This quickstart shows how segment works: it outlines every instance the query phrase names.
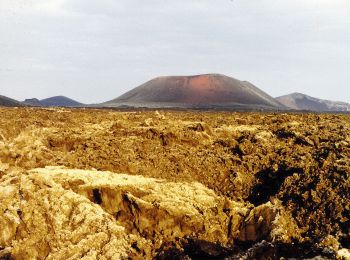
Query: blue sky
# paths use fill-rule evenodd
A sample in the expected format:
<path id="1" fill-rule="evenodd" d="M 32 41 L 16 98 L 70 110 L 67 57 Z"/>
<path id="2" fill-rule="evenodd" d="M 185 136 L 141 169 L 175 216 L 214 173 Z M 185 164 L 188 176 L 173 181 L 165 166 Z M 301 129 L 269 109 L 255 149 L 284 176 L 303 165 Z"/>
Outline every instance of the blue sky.
<path id="1" fill-rule="evenodd" d="M 350 1 L 346 0 L 190 0 L 117 0 L 0 0 L 0 94 L 21 100 L 34 97 L 41 98 L 57 95 L 65 95 L 86 103 L 100 102 L 114 98 L 156 76 L 175 75 L 187 75 L 207 73 L 220 73 L 251 82 L 274 97 L 293 92 L 300 92 L 317 97 L 350 102 L 349 72 L 350 64 Z"/>

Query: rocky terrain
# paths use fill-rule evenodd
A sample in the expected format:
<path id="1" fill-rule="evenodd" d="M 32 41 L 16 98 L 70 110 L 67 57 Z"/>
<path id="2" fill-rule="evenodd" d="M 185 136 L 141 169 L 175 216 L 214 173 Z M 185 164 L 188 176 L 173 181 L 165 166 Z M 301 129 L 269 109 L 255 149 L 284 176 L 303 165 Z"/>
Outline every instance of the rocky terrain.
<path id="1" fill-rule="evenodd" d="M 297 110 L 305 110 L 322 112 L 341 111 L 346 111 L 346 112 L 350 111 L 350 104 L 345 102 L 333 101 L 315 98 L 304 94 L 298 93 L 294 93 L 287 95 L 278 97 L 275 99 L 284 105 L 289 108 Z"/>
<path id="2" fill-rule="evenodd" d="M 119 97 L 115 99 L 99 105 L 105 107 L 118 107 L 122 106 L 137 107 L 160 108 L 211 108 L 253 110 L 262 109 L 276 110 L 285 108 L 282 104 L 252 84 L 246 81 L 242 81 L 220 74 L 204 74 L 206 75 L 184 76 L 177 76 L 159 77 L 149 81 L 142 85 L 133 89 Z"/>
<path id="3" fill-rule="evenodd" d="M 310 258 L 333 259 L 349 259 L 350 237 L 350 118 L 345 115 L 192 112 L 87 110 L 77 109 L 0 108 L 0 210 L 0 259 L 250 259 Z"/>

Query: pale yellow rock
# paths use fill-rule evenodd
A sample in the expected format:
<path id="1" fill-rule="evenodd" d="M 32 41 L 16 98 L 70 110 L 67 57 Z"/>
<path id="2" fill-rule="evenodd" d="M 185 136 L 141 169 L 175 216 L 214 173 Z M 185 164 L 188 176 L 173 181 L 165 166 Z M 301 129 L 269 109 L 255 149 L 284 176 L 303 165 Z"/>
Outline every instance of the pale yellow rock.
<path id="1" fill-rule="evenodd" d="M 342 260 L 350 260 L 350 250 L 348 249 L 344 249 L 346 248 L 339 250 L 337 253 L 337 259 Z"/>
<path id="2" fill-rule="evenodd" d="M 338 251 L 340 247 L 340 243 L 339 242 L 334 236 L 330 235 L 329 235 L 323 239 L 320 244 L 322 246 L 333 250 L 334 251 Z"/>
<path id="3" fill-rule="evenodd" d="M 0 222 L 3 227 L 0 231 L 0 247 L 10 247 L 12 255 L 17 259 L 78 259 L 86 255 L 113 255 L 116 259 L 128 256 L 133 253 L 130 246 L 131 239 L 126 233 L 124 228 L 116 222 L 112 216 L 107 213 L 100 207 L 82 196 L 64 188 L 53 181 L 34 174 L 19 174 L 17 178 L 4 181 L 0 187 L 1 200 L 0 206 L 2 211 L 7 213 L 0 216 Z M 13 183 L 12 187 L 9 183 Z"/>
<path id="4" fill-rule="evenodd" d="M 300 234 L 296 224 L 289 214 L 286 213 L 280 204 L 277 200 L 273 202 L 275 203 L 268 202 L 252 209 L 244 220 L 242 221 L 243 225 L 239 231 L 238 239 L 244 241 L 249 241 L 254 242 L 258 241 L 262 239 L 268 239 L 272 241 L 277 242 L 290 243 L 294 237 L 300 239 Z"/>
<path id="5" fill-rule="evenodd" d="M 272 132 L 268 131 L 261 131 L 257 133 L 256 133 L 254 137 L 257 141 L 266 142 L 272 141 L 271 140 L 274 136 Z"/>
<path id="6" fill-rule="evenodd" d="M 160 247 L 163 242 L 172 241 L 187 236 L 191 236 L 208 241 L 224 244 L 231 242 L 229 234 L 230 219 L 235 219 L 229 215 L 244 214 L 244 204 L 229 202 L 225 198 L 217 196 L 215 192 L 198 183 L 168 182 L 164 180 L 106 172 L 79 170 L 71 170 L 58 167 L 48 167 L 43 169 L 37 169 L 24 172 L 12 170 L 2 178 L 0 184 L 0 209 L 6 213 L 0 216 L 0 224 L 6 228 L 0 230 L 0 247 L 10 248 L 12 256 L 18 259 L 118 259 L 130 256 L 140 256 L 148 258 L 155 255 L 155 250 Z M 236 218 L 235 223 L 231 227 L 240 228 L 243 218 Z M 230 214 L 224 212 L 229 210 Z"/>
<path id="7" fill-rule="evenodd" d="M 115 217 L 130 233 L 140 235 L 148 239 L 171 241 L 178 237 L 183 237 L 187 235 L 195 235 L 206 240 L 226 244 L 228 240 L 227 234 L 229 217 L 224 213 L 225 201 L 222 197 L 217 196 L 213 191 L 198 183 L 167 182 L 164 180 L 106 172 L 71 170 L 56 168 L 30 170 L 30 174 L 41 180 L 52 181 L 59 184 L 66 189 L 70 189 L 96 203 L 95 193 L 99 198 L 101 207 L 107 212 Z"/>
<path id="8" fill-rule="evenodd" d="M 255 241 L 267 237 L 273 241 L 288 242 L 298 234 L 294 229 L 294 223 L 284 211 L 278 201 L 266 203 L 256 208 L 218 196 L 214 191 L 197 182 L 170 182 L 166 180 L 91 170 L 66 169 L 61 167 L 46 167 L 25 172 L 17 169 L 12 169 L 0 179 L 0 210 L 5 213 L 0 216 L 0 223 L 4 228 L 0 229 L 0 247 L 7 248 L 16 259 L 117 259 L 129 257 L 140 258 L 152 258 L 163 243 L 176 241 L 187 236 L 228 246 L 236 239 L 244 241 Z"/>
<path id="9" fill-rule="evenodd" d="M 19 201 L 18 186 L 14 185 L 10 185 L 12 180 L 4 182 L 0 184 L 0 212 L 2 212 L 0 219 L 0 245 L 3 247 L 7 247 L 11 245 L 11 241 L 15 238 L 17 228 L 20 223 L 20 219 L 17 213 L 17 209 L 19 208 Z"/>
<path id="10" fill-rule="evenodd" d="M 47 148 L 45 144 L 44 136 L 53 131 L 52 129 L 46 128 L 34 128 L 29 127 L 21 132 L 18 136 L 10 140 L 0 141 L 0 159 L 3 164 L 8 163 L 13 165 L 22 164 L 31 168 L 35 163 L 50 157 L 51 153 Z"/>
<path id="11" fill-rule="evenodd" d="M 222 125 L 221 127 L 216 129 L 217 132 L 220 132 L 224 133 L 228 136 L 233 136 L 238 133 L 248 132 L 249 133 L 255 133 L 258 131 L 259 127 L 260 126 L 250 125 Z"/>

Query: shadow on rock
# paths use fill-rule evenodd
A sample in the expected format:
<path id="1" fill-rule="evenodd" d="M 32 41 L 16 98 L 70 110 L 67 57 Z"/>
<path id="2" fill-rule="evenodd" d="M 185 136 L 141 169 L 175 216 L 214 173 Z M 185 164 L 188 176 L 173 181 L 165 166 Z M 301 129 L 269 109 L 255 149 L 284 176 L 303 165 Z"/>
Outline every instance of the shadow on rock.
<path id="1" fill-rule="evenodd" d="M 214 260 L 223 259 L 231 260 L 246 259 L 279 259 L 283 258 L 292 259 L 306 259 L 310 258 L 325 259 L 336 259 L 334 252 L 320 248 L 310 243 L 297 244 L 299 243 L 289 244 L 272 243 L 264 241 L 254 244 L 237 242 L 234 247 L 230 248 L 223 247 L 217 244 L 205 241 L 193 239 L 185 239 L 178 244 L 180 245 L 170 244 L 164 245 L 159 251 L 155 259 L 160 260 L 170 259 L 175 260 L 184 260 L 191 259 L 195 260 L 204 259 Z"/>

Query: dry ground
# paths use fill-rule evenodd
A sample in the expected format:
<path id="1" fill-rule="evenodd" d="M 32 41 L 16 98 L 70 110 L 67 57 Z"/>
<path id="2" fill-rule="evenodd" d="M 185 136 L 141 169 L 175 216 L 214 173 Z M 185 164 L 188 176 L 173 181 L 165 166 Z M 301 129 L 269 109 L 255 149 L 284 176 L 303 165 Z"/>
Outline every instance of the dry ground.
<path id="1" fill-rule="evenodd" d="M 8 192 L 11 185 L 30 185 L 28 192 L 37 192 L 43 189 L 36 181 L 47 173 L 55 175 L 55 183 L 47 184 L 49 180 L 39 181 L 53 187 L 63 187 L 62 194 L 68 190 L 86 197 L 73 200 L 77 203 L 87 198 L 95 204 L 93 211 L 102 209 L 100 221 L 113 219 L 127 232 L 118 240 L 125 250 L 125 255 L 166 258 L 167 250 L 179 255 L 212 254 L 193 242 L 197 239 L 220 243 L 221 250 L 232 250 L 233 246 L 247 247 L 259 243 L 298 243 L 302 249 L 305 245 L 327 251 L 329 256 L 338 251 L 344 256 L 350 247 L 350 117 L 346 115 L 197 112 L 145 111 L 124 112 L 108 110 L 60 109 L 0 108 L 0 186 Z M 83 169 L 93 175 L 102 171 L 132 175 L 141 175 L 149 181 L 155 178 L 162 182 L 180 185 L 175 189 L 193 185 L 216 200 L 210 207 L 193 204 L 200 217 L 194 221 L 191 214 L 180 212 L 165 214 L 161 209 L 167 212 L 173 207 L 167 198 L 160 199 L 158 209 L 153 202 L 151 209 L 143 205 L 145 201 L 151 203 L 142 192 L 113 186 L 111 190 L 124 195 L 118 200 L 124 200 L 124 211 L 106 206 L 105 198 L 109 201 L 115 198 L 103 189 L 109 183 L 97 184 L 90 180 L 73 182 L 70 175 L 61 182 L 57 176 L 61 176 L 60 168 L 30 171 L 48 166 L 63 166 L 67 169 Z M 24 254 L 21 249 L 30 235 L 17 235 L 21 223 L 16 226 L 14 235 L 0 240 L 0 247 L 8 255 L 19 258 Z M 142 220 L 130 220 L 135 214 L 129 205 L 134 205 L 139 212 L 148 212 L 145 216 L 138 212 L 138 218 L 151 215 L 147 220 L 148 229 L 140 228 Z M 2 199 L 4 215 L 10 207 L 18 208 L 12 213 L 19 217 L 24 210 L 13 202 Z M 193 230 L 187 227 L 167 235 L 170 229 L 187 225 L 183 216 L 202 228 Z M 153 219 L 170 217 L 176 216 L 171 225 L 148 224 Z M 215 217 L 219 227 L 213 234 L 204 224 Z M 163 197 L 165 187 L 151 184 L 155 196 Z M 49 256 L 56 258 L 48 246 L 44 252 L 38 253 L 38 258 Z M 182 204 L 187 192 L 173 192 L 179 196 L 175 201 Z M 101 248 L 93 258 L 113 252 Z M 242 217 L 233 231 L 232 225 L 238 213 Z M 199 247 L 201 252 L 193 253 L 188 248 L 192 242 L 192 247 Z M 277 230 L 276 225 L 286 226 L 286 234 Z M 191 191 L 186 200 L 195 200 L 196 194 Z M 84 182 L 89 192 L 78 189 Z M 9 217 L 0 223 L 4 225 L 10 223 Z M 138 198 L 132 200 L 127 196 L 131 193 Z M 132 241 L 144 241 L 138 246 Z M 148 194 L 150 186 L 142 190 Z M 83 256 L 74 253 L 71 258 Z M 277 216 L 283 216 L 283 221 L 278 220 Z M 181 241 L 185 236 L 191 240 Z M 125 237 L 131 234 L 137 237 Z M 56 250 L 63 249 L 56 245 Z M 21 215 L 19 222 L 24 221 Z"/>

